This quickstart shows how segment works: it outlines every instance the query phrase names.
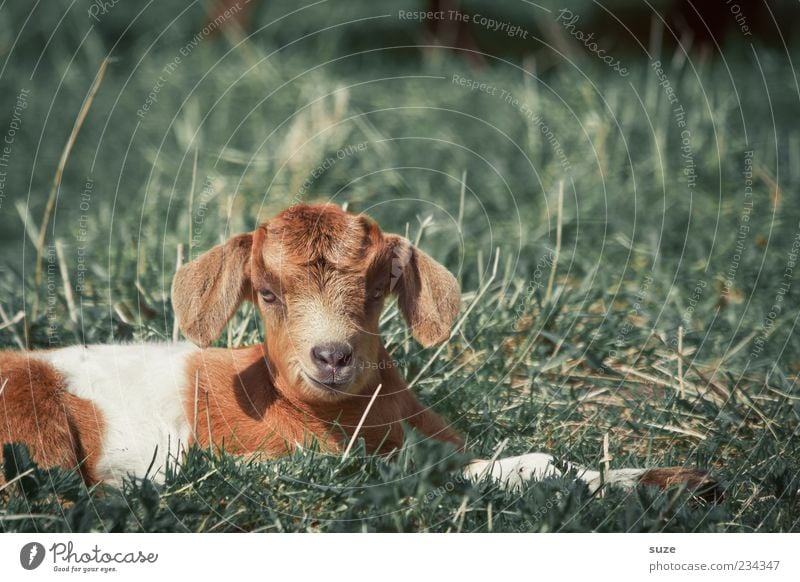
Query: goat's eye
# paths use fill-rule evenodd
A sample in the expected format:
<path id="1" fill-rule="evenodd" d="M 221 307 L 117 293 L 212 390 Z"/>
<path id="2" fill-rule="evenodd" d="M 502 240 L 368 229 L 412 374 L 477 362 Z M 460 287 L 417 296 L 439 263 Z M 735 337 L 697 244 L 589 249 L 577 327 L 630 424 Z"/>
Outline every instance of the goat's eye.
<path id="1" fill-rule="evenodd" d="M 384 295 L 384 291 L 383 287 L 378 287 L 373 290 L 371 296 L 372 299 L 375 300 L 379 299 Z"/>
<path id="2" fill-rule="evenodd" d="M 277 297 L 274 293 L 267 289 L 265 289 L 260 291 L 260 295 L 263 301 L 268 304 L 276 302 Z"/>

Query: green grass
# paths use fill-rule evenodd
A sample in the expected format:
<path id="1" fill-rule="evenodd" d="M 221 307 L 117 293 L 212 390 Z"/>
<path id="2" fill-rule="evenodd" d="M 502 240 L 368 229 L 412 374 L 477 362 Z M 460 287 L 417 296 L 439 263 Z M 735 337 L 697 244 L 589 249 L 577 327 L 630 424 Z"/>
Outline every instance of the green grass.
<path id="1" fill-rule="evenodd" d="M 70 10 L 43 53 L 57 13 L 35 18 L 12 45 L 29 8 L 5 6 L 12 14 L 0 30 L 9 61 L 1 78 L 0 111 L 10 119 L 18 92 L 31 91 L 12 150 L 0 207 L 0 304 L 9 317 L 24 310 L 26 319 L 0 329 L 0 345 L 14 350 L 19 339 L 31 347 L 170 338 L 174 327 L 168 292 L 179 243 L 196 254 L 300 200 L 330 200 L 373 215 L 386 231 L 421 235 L 422 247 L 457 273 L 464 291 L 464 323 L 442 351 L 420 349 L 389 307 L 383 335 L 421 399 L 465 433 L 471 452 L 488 456 L 507 437 L 506 455 L 539 450 L 598 467 L 607 434 L 612 467 L 691 465 L 713 468 L 726 487 L 726 500 L 717 507 L 699 506 L 680 491 L 610 491 L 600 499 L 569 479 L 551 479 L 510 494 L 488 483 L 470 484 L 457 477 L 463 458 L 445 446 L 413 437 L 391 462 L 357 453 L 344 461 L 311 450 L 264 464 L 193 450 L 162 487 L 138 478 L 118 489 L 87 490 L 74 474 L 34 468 L 21 448 L 5 476 L 25 475 L 0 494 L 0 531 L 795 531 L 800 529 L 800 387 L 800 340 L 795 332 L 799 287 L 787 270 L 799 224 L 796 114 L 798 91 L 787 55 L 742 44 L 727 47 L 726 60 L 683 59 L 668 49 L 659 58 L 686 114 L 690 150 L 682 151 L 681 130 L 654 72 L 642 55 L 620 52 L 632 73 L 625 79 L 578 50 L 574 67 L 538 44 L 535 61 L 493 59 L 479 71 L 443 49 L 377 48 L 425 42 L 417 27 L 393 19 L 351 24 L 346 20 L 393 12 L 384 3 L 371 1 L 339 13 L 309 11 L 286 18 L 242 43 L 222 36 L 204 40 L 169 73 L 148 113 L 137 116 L 159 76 L 202 25 L 202 7 L 195 6 L 170 26 L 171 7 L 143 13 L 121 2 L 80 44 L 89 27 L 84 10 Z M 47 233 L 42 282 L 35 284 L 36 238 L 58 161 L 95 73 L 116 40 L 109 69 L 70 154 Z M 253 309 L 241 309 L 218 345 L 247 345 L 262 338 Z M 58 238 L 64 247 L 64 264 L 76 296 L 78 322 L 71 321 L 58 259 L 48 248 Z M 753 151 L 753 212 L 745 212 L 745 151 Z M 454 74 L 498 87 L 496 96 L 453 84 Z M 558 189 L 564 182 L 561 246 L 555 263 Z M 287 10 L 281 3 L 258 14 L 261 25 Z M 683 172 L 691 160 L 697 179 L 691 188 Z M 681 374 L 677 354 L 679 327 L 683 327 Z M 736 240 L 745 213 L 749 230 Z"/>

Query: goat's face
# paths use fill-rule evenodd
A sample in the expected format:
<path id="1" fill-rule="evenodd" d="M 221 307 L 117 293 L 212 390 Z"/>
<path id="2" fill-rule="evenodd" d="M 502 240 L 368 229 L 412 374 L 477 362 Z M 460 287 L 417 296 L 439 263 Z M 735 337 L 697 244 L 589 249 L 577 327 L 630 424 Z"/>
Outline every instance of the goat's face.
<path id="1" fill-rule="evenodd" d="M 298 387 L 309 397 L 334 398 L 361 390 L 374 374 L 379 348 L 378 321 L 389 284 L 390 264 L 384 256 L 386 250 L 379 229 L 365 218 L 353 216 L 331 207 L 297 207 L 284 212 L 255 231 L 250 276 L 254 294 L 264 320 L 268 347 L 281 376 L 291 380 L 290 385 Z"/>
<path id="2" fill-rule="evenodd" d="M 307 400 L 332 401 L 376 387 L 381 347 L 378 325 L 386 294 L 397 293 L 399 306 L 415 337 L 426 346 L 446 339 L 459 306 L 459 284 L 448 271 L 402 237 L 386 235 L 367 217 L 351 215 L 332 205 L 298 205 L 287 210 L 257 228 L 253 233 L 235 237 L 181 268 L 173 283 L 173 304 L 184 334 L 200 345 L 207 345 L 216 339 L 242 299 L 252 300 L 258 307 L 264 321 L 268 351 L 276 376 L 288 380 L 283 384 Z"/>

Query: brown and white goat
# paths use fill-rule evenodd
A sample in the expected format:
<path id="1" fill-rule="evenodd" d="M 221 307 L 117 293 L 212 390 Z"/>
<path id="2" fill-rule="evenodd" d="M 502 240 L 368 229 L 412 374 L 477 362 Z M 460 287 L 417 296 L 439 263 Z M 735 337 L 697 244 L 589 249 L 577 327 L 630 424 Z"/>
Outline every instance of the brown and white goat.
<path id="1" fill-rule="evenodd" d="M 461 303 L 458 281 L 441 265 L 401 236 L 385 234 L 368 217 L 351 215 L 332 205 L 296 205 L 261 225 L 254 232 L 235 236 L 180 268 L 172 285 L 172 300 L 181 330 L 192 343 L 79 346 L 21 353 L 0 351 L 0 442 L 24 442 L 41 465 L 79 468 L 87 483 L 119 483 L 126 474 L 144 475 L 152 463 L 157 475 L 170 455 L 178 459 L 183 448 L 195 442 L 237 453 L 276 457 L 313 441 L 334 453 L 345 448 L 379 384 L 381 389 L 359 434 L 369 451 L 388 452 L 403 445 L 403 421 L 428 436 L 463 447 L 463 440 L 442 418 L 422 405 L 408 388 L 379 337 L 379 318 L 387 295 L 394 294 L 414 337 L 425 347 L 447 340 Z M 533 453 L 517 457 L 471 463 L 464 471 L 474 479 L 489 474 L 507 487 L 516 487 L 528 479 L 560 474 L 549 454 Z M 705 472 L 680 469 L 624 469 L 601 474 L 576 467 L 578 476 L 596 490 L 602 483 L 674 485 L 685 481 L 692 489 L 709 481 Z M 210 348 L 242 301 L 251 300 L 262 316 L 266 339 L 262 344 L 236 349 Z"/>

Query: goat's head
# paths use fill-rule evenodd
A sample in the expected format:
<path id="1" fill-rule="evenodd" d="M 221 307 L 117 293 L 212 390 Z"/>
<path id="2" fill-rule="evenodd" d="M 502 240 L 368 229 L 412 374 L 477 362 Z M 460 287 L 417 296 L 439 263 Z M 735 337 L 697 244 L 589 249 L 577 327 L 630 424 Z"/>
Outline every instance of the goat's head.
<path id="1" fill-rule="evenodd" d="M 375 377 L 381 345 L 377 323 L 387 294 L 397 294 L 399 307 L 415 338 L 426 347 L 446 339 L 459 308 L 460 289 L 455 278 L 442 266 L 401 236 L 385 234 L 368 217 L 349 214 L 334 205 L 297 205 L 259 226 L 253 233 L 235 236 L 180 268 L 173 283 L 172 300 L 183 333 L 197 345 L 206 346 L 215 341 L 242 300 L 251 300 L 258 308 L 264 321 L 268 354 L 277 375 L 288 380 L 289 387 L 298 389 L 303 399 L 330 401 L 361 392 Z"/>

